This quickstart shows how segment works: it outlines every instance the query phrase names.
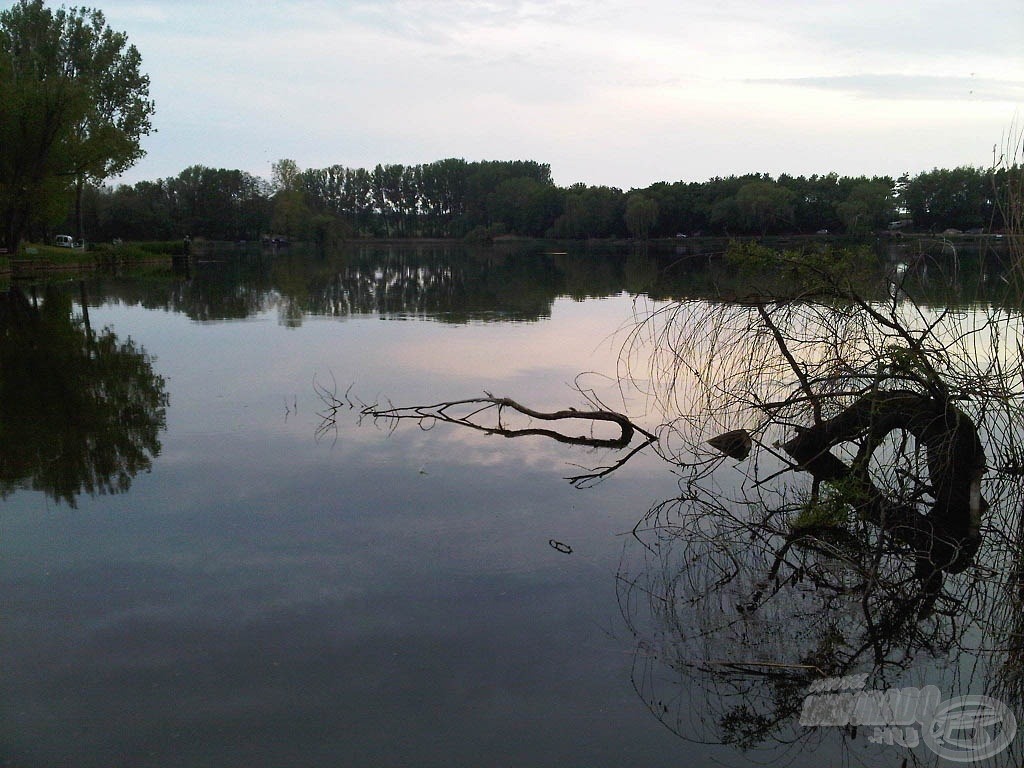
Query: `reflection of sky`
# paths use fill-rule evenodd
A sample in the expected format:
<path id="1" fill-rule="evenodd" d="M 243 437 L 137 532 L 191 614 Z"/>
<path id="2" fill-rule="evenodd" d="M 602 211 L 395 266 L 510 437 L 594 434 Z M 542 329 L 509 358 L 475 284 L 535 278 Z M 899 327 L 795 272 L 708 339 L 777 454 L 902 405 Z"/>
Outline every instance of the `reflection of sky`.
<path id="1" fill-rule="evenodd" d="M 298 765 L 479 764 L 481 754 L 513 764 L 676 765 L 693 750 L 662 730 L 629 687 L 631 639 L 621 637 L 613 581 L 623 537 L 652 503 L 671 495 L 675 483 L 664 465 L 644 457 L 594 490 L 576 491 L 563 480 L 577 464 L 602 463 L 607 455 L 532 438 L 509 440 L 444 429 L 356 427 L 353 412 L 340 413 L 337 439 L 313 440 L 320 420 L 311 382 L 335 376 L 341 390 L 408 403 L 479 394 L 484 388 L 545 409 L 582 404 L 569 386 L 578 371 L 614 372 L 615 349 L 607 339 L 630 310 L 625 299 L 556 303 L 551 322 L 457 326 L 363 319 L 308 321 L 299 329 L 282 328 L 268 315 L 249 322 L 202 325 L 173 314 L 117 306 L 91 309 L 92 323 L 131 337 L 154 356 L 171 396 L 162 454 L 126 495 L 82 499 L 78 510 L 51 505 L 38 493 L 19 492 L 4 502 L 0 576 L 6 585 L 0 720 L 1 757 L 18 765 Z M 550 539 L 569 543 L 575 552 L 563 556 L 548 545 Z"/>
<path id="2" fill-rule="evenodd" d="M 555 300 L 550 318 L 530 323 L 470 323 L 307 317 L 297 329 L 281 326 L 274 307 L 246 321 L 196 324 L 183 315 L 113 304 L 90 309 L 93 327 L 108 325 L 152 354 L 170 392 L 167 430 L 151 473 L 134 478 L 130 494 L 82 499 L 73 511 L 30 492 L 18 492 L 0 505 L 4 600 L 0 637 L 0 763 L 19 765 L 628 765 L 745 764 L 743 754 L 681 743 L 647 713 L 630 677 L 636 647 L 699 648 L 684 659 L 738 656 L 726 633 L 678 637 L 657 620 L 629 635 L 616 604 L 615 574 L 656 578 L 673 574 L 671 547 L 652 555 L 666 570 L 632 571 L 643 545 L 629 533 L 651 505 L 675 495 L 675 479 L 663 462 L 643 454 L 597 488 L 576 491 L 562 478 L 609 461 L 609 453 L 532 437 L 512 440 L 452 428 L 358 424 L 358 412 L 341 409 L 336 429 L 316 440 L 324 406 L 314 394 L 313 379 L 370 402 L 427 403 L 493 392 L 543 410 L 586 405 L 571 385 L 578 372 L 610 407 L 625 409 L 650 426 L 655 408 L 634 392 L 620 393 L 612 379 L 634 303 L 626 295 L 600 300 Z M 655 671 L 639 685 L 663 698 L 668 721 L 681 709 L 710 723 L 709 700 L 696 677 L 683 684 L 667 670 L 673 655 L 651 652 L 640 659 Z M 982 679 L 976 656 L 916 661 L 902 684 L 936 684 L 946 696 L 958 691 L 955 677 Z M 758 650 L 765 657 L 786 659 L 797 649 L 790 606 L 775 604 L 783 630 L 766 633 Z M 734 368 L 754 354 L 740 333 L 726 346 Z M 742 586 L 708 596 L 728 612 L 750 589 Z M 858 627 L 859 598 L 828 618 Z M 728 464 L 713 491 L 728 497 L 738 474 Z M 794 766 L 828 764 L 823 750 L 795 756 Z M 762 610 L 734 627 L 741 634 L 772 617 Z M 870 746 L 865 762 L 897 754 Z M 572 555 L 556 552 L 549 540 L 570 544 Z M 971 314 L 946 320 L 973 328 Z M 700 339 L 692 323 L 681 332 Z"/>

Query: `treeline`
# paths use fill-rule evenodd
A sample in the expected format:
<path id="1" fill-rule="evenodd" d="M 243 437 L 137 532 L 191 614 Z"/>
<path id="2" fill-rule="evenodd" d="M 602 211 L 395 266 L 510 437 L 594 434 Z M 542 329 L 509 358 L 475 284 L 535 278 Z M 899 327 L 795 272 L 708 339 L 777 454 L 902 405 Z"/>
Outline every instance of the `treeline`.
<path id="1" fill-rule="evenodd" d="M 704 182 L 660 182 L 643 189 L 624 190 L 602 186 L 555 186 L 548 165 L 531 161 L 471 161 L 447 159 L 423 165 L 379 165 L 371 170 L 339 166 L 302 170 L 291 159 L 276 162 L 269 182 L 242 171 L 193 166 L 172 178 L 87 190 L 83 206 L 84 237 L 95 241 L 114 239 L 174 239 L 188 235 L 218 240 L 254 240 L 269 234 L 324 243 L 362 237 L 483 239 L 503 235 L 575 239 L 712 235 L 756 235 L 833 233 L 864 234 L 886 228 L 895 220 L 910 222 L 918 231 L 1001 230 L 1004 226 L 996 193 L 1019 168 L 995 171 L 969 167 L 934 170 L 902 178 L 825 175 L 800 176 L 757 174 L 713 178 Z"/>

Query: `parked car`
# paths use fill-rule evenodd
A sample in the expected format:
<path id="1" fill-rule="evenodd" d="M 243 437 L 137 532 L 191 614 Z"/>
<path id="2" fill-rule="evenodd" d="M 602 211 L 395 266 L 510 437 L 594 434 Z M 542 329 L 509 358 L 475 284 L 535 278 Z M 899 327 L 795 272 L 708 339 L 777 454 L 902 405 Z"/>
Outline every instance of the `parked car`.
<path id="1" fill-rule="evenodd" d="M 74 248 L 75 246 L 73 237 L 69 235 L 57 235 L 54 239 L 54 245 L 58 247 Z"/>

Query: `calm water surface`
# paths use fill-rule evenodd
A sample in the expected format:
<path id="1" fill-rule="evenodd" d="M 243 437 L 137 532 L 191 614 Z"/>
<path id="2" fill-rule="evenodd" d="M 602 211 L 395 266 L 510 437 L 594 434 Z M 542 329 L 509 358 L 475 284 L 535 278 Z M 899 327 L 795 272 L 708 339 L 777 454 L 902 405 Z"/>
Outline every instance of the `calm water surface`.
<path id="1" fill-rule="evenodd" d="M 679 492 L 669 464 L 644 452 L 596 487 L 577 490 L 564 479 L 578 468 L 605 465 L 610 453 L 532 437 L 510 440 L 439 424 L 427 432 L 405 423 L 392 432 L 343 409 L 331 428 L 313 382 L 369 402 L 426 403 L 492 392 L 543 410 L 587 406 L 573 385 L 579 382 L 645 421 L 643 401 L 622 401 L 615 384 L 621 331 L 647 304 L 660 263 L 630 255 L 586 258 L 536 253 L 515 259 L 447 252 L 370 249 L 334 262 L 284 255 L 263 259 L 217 256 L 186 278 L 101 278 L 86 285 L 89 322 L 143 352 L 166 397 L 164 423 L 153 427 L 160 449 L 104 489 L 94 439 L 42 434 L 68 467 L 60 482 L 30 465 L 0 503 L 3 603 L 0 631 L 0 763 L 12 766 L 439 766 L 462 765 L 611 766 L 746 765 L 767 755 L 684 741 L 651 713 L 697 697 L 669 685 L 658 702 L 637 688 L 638 642 L 623 617 L 615 579 L 633 528 L 651 507 Z M 31 409 L 21 410 L 24 434 L 60 430 Z M 796 764 L 818 765 L 832 754 L 825 745 L 787 755 Z M 61 285 L 70 318 L 83 316 L 79 286 Z M 857 760 L 896 757 L 860 741 Z M 58 298 L 39 288 L 36 303 L 57 307 Z M 124 411 L 113 419 L 132 424 L 138 415 Z"/>
<path id="2" fill-rule="evenodd" d="M 673 491 L 672 475 L 644 456 L 596 490 L 574 490 L 563 478 L 578 464 L 602 459 L 589 449 L 414 427 L 392 434 L 342 413 L 335 432 L 315 437 L 323 420 L 312 382 L 335 382 L 365 399 L 424 402 L 494 391 L 545 409 L 582 405 L 571 385 L 581 370 L 615 374 L 615 348 L 609 337 L 632 313 L 628 295 L 579 301 L 559 296 L 537 317 L 503 306 L 411 306 L 405 313 L 358 306 L 342 317 L 291 314 L 273 287 L 222 279 L 234 264 L 200 265 L 191 286 L 170 282 L 141 287 L 119 280 L 114 296 L 91 284 L 90 322 L 144 348 L 170 396 L 159 454 L 124 494 L 75 494 L 76 509 L 41 491 L 16 490 L 3 501 L 2 755 L 8 765 L 282 765 L 621 764 L 647 754 L 647 762 L 675 763 L 686 747 L 650 718 L 630 686 L 630 641 L 622 636 L 613 582 L 622 538 L 652 501 Z M 227 300 L 169 307 L 176 292 L 200 294 L 204 277 L 228 286 Z M 247 316 L 197 321 L 187 315 L 233 314 L 242 303 Z M 572 546 L 570 556 L 549 546 L 551 538 Z"/>

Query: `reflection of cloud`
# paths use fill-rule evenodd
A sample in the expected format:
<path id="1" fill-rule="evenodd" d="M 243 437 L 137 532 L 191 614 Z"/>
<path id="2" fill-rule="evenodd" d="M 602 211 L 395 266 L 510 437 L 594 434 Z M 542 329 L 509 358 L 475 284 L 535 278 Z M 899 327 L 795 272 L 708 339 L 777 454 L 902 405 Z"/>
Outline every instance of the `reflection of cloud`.
<path id="1" fill-rule="evenodd" d="M 966 99 L 1015 102 L 1024 97 L 1024 81 L 1002 80 L 988 78 L 890 74 L 863 74 L 838 76 L 759 79 L 746 80 L 747 83 L 791 86 L 852 93 L 857 96 L 877 99 L 958 100 Z"/>

